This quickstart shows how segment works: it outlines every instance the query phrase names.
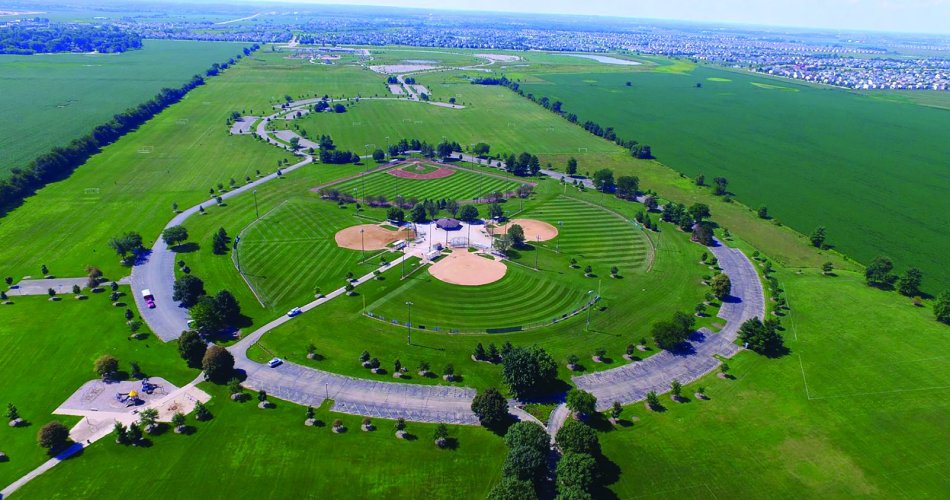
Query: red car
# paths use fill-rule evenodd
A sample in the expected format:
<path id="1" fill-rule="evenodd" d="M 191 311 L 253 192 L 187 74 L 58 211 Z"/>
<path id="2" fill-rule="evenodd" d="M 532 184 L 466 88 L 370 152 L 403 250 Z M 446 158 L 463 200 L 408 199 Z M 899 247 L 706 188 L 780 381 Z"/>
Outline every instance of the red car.
<path id="1" fill-rule="evenodd" d="M 155 308 L 156 306 L 154 300 L 154 298 L 149 289 L 142 290 L 142 294 L 148 308 Z"/>

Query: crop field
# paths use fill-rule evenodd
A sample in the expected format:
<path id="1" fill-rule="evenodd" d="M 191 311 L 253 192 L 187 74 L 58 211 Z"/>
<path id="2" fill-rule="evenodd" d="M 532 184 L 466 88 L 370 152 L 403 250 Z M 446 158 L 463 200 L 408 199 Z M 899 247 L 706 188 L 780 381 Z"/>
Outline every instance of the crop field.
<path id="1" fill-rule="evenodd" d="M 458 77 L 458 73 L 436 73 L 417 76 L 417 81 L 429 89 L 433 98 L 444 102 L 454 97 L 465 109 L 453 109 L 412 101 L 393 99 L 352 101 L 346 113 L 325 113 L 309 114 L 296 121 L 302 129 L 308 130 L 312 136 L 330 134 L 339 148 L 365 154 L 371 153 L 374 147 L 385 149 L 388 139 L 392 144 L 403 138 L 414 138 L 436 144 L 445 139 L 467 145 L 483 142 L 490 144 L 494 153 L 530 151 L 536 154 L 577 154 L 580 148 L 604 152 L 615 151 L 615 147 L 601 141 L 593 141 L 587 132 L 556 117 L 541 107 L 503 88 L 473 85 Z M 380 79 L 377 92 L 388 92 Z"/>
<path id="2" fill-rule="evenodd" d="M 456 329 L 466 332 L 531 325 L 539 323 L 548 323 L 583 306 L 587 298 L 586 289 L 570 286 L 550 276 L 553 272 L 539 273 L 508 263 L 508 270 L 504 278 L 496 282 L 475 287 L 452 285 L 432 277 L 427 271 L 413 276 L 391 294 L 367 305 L 367 311 L 381 317 L 386 321 L 396 320 L 404 324 L 408 319 L 405 301 L 413 300 L 412 323 L 431 329 L 438 327 L 445 332 Z"/>
<path id="3" fill-rule="evenodd" d="M 950 179 L 940 167 L 950 152 L 950 144 L 939 133 L 950 125 L 950 115 L 946 111 L 903 102 L 709 68 L 699 67 L 689 74 L 643 73 L 631 76 L 602 73 L 545 75 L 543 84 L 526 84 L 526 91 L 564 101 L 564 109 L 607 126 L 614 126 L 621 136 L 650 144 L 660 161 L 690 176 L 703 172 L 708 182 L 717 175 L 730 179 L 729 190 L 752 209 L 765 204 L 774 217 L 807 235 L 820 224 L 827 227 L 829 244 L 865 263 L 880 254 L 895 259 L 899 271 L 915 265 L 925 272 L 925 290 L 939 290 L 950 284 L 950 271 L 943 264 L 950 248 L 944 229 L 950 222 Z"/>
<path id="4" fill-rule="evenodd" d="M 397 196 L 408 198 L 415 197 L 419 199 L 441 199 L 470 200 L 494 192 L 514 192 L 522 183 L 499 177 L 485 175 L 457 169 L 453 175 L 437 179 L 409 179 L 395 176 L 385 172 L 366 174 L 365 179 L 357 178 L 332 187 L 343 192 L 355 192 L 358 199 L 365 195 L 384 196 L 391 201 Z"/>
<path id="5" fill-rule="evenodd" d="M 407 422 L 407 430 L 414 439 L 401 440 L 394 437 L 394 421 L 373 419 L 377 431 L 360 431 L 361 417 L 330 412 L 323 408 L 316 410 L 315 417 L 325 425 L 318 427 L 303 426 L 306 408 L 272 399 L 277 407 L 263 412 L 253 403 L 232 403 L 225 388 L 205 383 L 198 387 L 213 395 L 207 406 L 215 418 L 205 423 L 188 418 L 195 431 L 192 435 L 179 435 L 166 428 L 164 433 L 150 438 L 151 447 L 118 446 L 107 438 L 96 443 L 76 459 L 66 461 L 17 492 L 22 498 L 168 498 L 170 491 L 188 491 L 189 496 L 240 498 L 297 495 L 302 491 L 319 498 L 337 498 L 367 494 L 389 498 L 412 498 L 423 492 L 432 498 L 484 498 L 496 481 L 506 451 L 502 438 L 481 428 L 469 426 L 450 427 L 449 436 L 458 442 L 456 449 L 438 449 L 431 440 L 436 425 Z M 116 481 L 116 465 L 122 463 L 123 474 L 144 479 Z M 338 417 L 348 430 L 334 435 L 329 426 Z M 163 485 L 143 489 L 143 481 Z M 210 482 L 207 478 L 228 478 Z M 32 439 L 36 432 L 26 429 Z"/>
<path id="6" fill-rule="evenodd" d="M 774 360 L 746 352 L 729 361 L 735 381 L 708 376 L 682 391 L 691 398 L 686 404 L 673 404 L 662 397 L 666 412 L 646 412 L 640 404 L 625 409 L 624 418 L 639 417 L 636 423 L 600 435 L 605 455 L 625 469 L 611 489 L 622 499 L 641 496 L 718 497 L 927 497 L 950 488 L 950 480 L 942 466 L 950 457 L 945 447 L 933 445 L 950 440 L 946 417 L 950 407 L 946 393 L 950 384 L 950 347 L 943 326 L 933 321 L 930 311 L 895 302 L 892 295 L 865 286 L 860 275 L 845 272 L 831 279 L 811 270 L 802 277 L 789 270 L 780 274 L 793 310 L 785 323 L 784 339 L 792 353 Z M 704 385 L 712 400 L 698 402 L 692 395 L 698 385 Z M 626 469 L 636 462 L 636 472 Z"/>
<path id="7" fill-rule="evenodd" d="M 30 426 L 23 428 L 10 428 L 4 423 L 0 428 L 0 448 L 10 459 L 0 469 L 0 483 L 5 486 L 48 459 L 44 451 L 36 445 L 36 432 L 47 422 L 58 419 L 71 425 L 80 420 L 76 417 L 55 416 L 50 413 L 85 382 L 97 377 L 93 369 L 93 361 L 102 354 L 111 354 L 120 360 L 120 370 L 127 372 L 131 361 L 137 361 L 145 373 L 162 377 L 180 386 L 194 378 L 198 372 L 187 368 L 179 359 L 174 345 L 165 345 L 152 336 L 142 340 L 130 340 L 123 313 L 125 308 L 112 307 L 108 293 L 91 295 L 87 300 L 77 300 L 67 294 L 58 302 L 49 302 L 46 297 L 13 297 L 14 305 L 4 305 L 0 311 L 0 400 L 5 411 L 6 403 L 13 403 Z M 131 291 L 122 286 L 121 291 L 127 294 Z M 131 300 L 127 296 L 119 300 Z"/>
<path id="8" fill-rule="evenodd" d="M 143 49 L 120 54 L 101 54 L 97 55 L 63 54 L 26 56 L 4 55 L 0 58 L 0 115 L 17 118 L 4 120 L 0 125 L 0 177 L 5 177 L 11 168 L 22 167 L 37 156 L 87 133 L 95 126 L 107 121 L 115 114 L 153 97 L 162 87 L 178 87 L 195 74 L 201 74 L 214 63 L 224 62 L 240 53 L 247 44 L 216 42 L 145 40 Z"/>
<path id="9" fill-rule="evenodd" d="M 321 287 L 328 291 L 343 285 L 346 274 L 349 270 L 360 276 L 357 264 L 361 256 L 361 252 L 339 248 L 334 239 L 335 232 L 348 226 L 367 222 L 354 218 L 352 210 L 340 210 L 330 202 L 293 200 L 281 205 L 261 217 L 243 230 L 239 244 L 240 265 L 246 277 L 266 305 L 272 307 L 289 303 L 288 299 L 299 300 L 313 295 L 314 287 Z"/>
<path id="10" fill-rule="evenodd" d="M 628 219 L 623 219 L 599 207 L 563 195 L 549 202 L 527 211 L 519 216 L 544 220 L 559 228 L 559 237 L 543 243 L 549 249 L 556 249 L 569 258 L 576 258 L 581 266 L 591 265 L 596 273 L 607 275 L 611 267 L 616 266 L 621 269 L 621 274 L 645 270 L 651 263 L 653 250 L 647 237 Z"/>

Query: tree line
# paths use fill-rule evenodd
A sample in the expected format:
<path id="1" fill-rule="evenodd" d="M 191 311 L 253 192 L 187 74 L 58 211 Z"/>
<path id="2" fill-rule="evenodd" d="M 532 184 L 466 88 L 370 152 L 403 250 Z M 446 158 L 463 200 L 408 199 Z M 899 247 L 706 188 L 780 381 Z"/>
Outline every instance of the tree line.
<path id="1" fill-rule="evenodd" d="M 204 77 L 197 74 L 179 88 L 164 88 L 153 98 L 137 106 L 117 114 L 109 121 L 94 128 L 90 133 L 75 139 L 65 146 L 59 146 L 33 160 L 24 168 L 12 168 L 10 178 L 0 180 L 0 211 L 6 212 L 22 203 L 25 198 L 49 183 L 65 179 L 78 167 L 103 148 L 113 143 L 126 134 L 132 131 L 168 107 L 182 99 L 188 92 L 205 83 Z M 228 62 L 214 65 L 209 71 L 216 69 L 215 74 L 229 66 Z M 258 43 L 244 50 L 247 54 L 259 48 Z"/>
<path id="2" fill-rule="evenodd" d="M 29 55 L 39 53 L 87 52 L 118 53 L 142 48 L 142 38 L 139 34 L 122 30 L 114 26 L 58 23 L 45 26 L 22 26 L 12 25 L 0 28 L 0 54 Z"/>
<path id="3" fill-rule="evenodd" d="M 531 93 L 525 93 L 518 83 L 510 80 L 503 75 L 499 78 L 491 77 L 470 78 L 471 84 L 484 85 L 495 85 L 504 86 L 566 119 L 571 123 L 578 123 L 577 114 L 568 112 L 563 109 L 563 103 L 558 100 L 552 100 L 546 96 L 538 97 Z M 628 150 L 633 157 L 640 159 L 653 159 L 652 150 L 650 146 L 631 139 L 624 139 L 618 136 L 612 127 L 604 127 L 592 121 L 588 120 L 581 124 L 583 128 L 592 134 L 610 141 Z"/>

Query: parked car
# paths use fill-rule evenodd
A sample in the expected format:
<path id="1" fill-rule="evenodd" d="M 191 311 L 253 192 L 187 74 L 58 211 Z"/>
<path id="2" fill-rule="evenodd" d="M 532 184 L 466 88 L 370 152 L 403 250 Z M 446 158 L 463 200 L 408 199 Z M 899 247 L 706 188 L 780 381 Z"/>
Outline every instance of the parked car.
<path id="1" fill-rule="evenodd" d="M 283 361 L 279 358 L 275 357 L 268 362 L 267 365 L 272 368 L 276 367 L 283 363 Z"/>
<path id="2" fill-rule="evenodd" d="M 298 315 L 302 312 L 300 308 L 298 307 L 294 307 L 294 308 L 287 312 L 287 316 L 292 318 Z"/>
<path id="3" fill-rule="evenodd" d="M 155 308 L 156 306 L 154 301 L 154 297 L 149 289 L 143 289 L 141 293 L 142 293 L 143 297 L 148 308 Z"/>

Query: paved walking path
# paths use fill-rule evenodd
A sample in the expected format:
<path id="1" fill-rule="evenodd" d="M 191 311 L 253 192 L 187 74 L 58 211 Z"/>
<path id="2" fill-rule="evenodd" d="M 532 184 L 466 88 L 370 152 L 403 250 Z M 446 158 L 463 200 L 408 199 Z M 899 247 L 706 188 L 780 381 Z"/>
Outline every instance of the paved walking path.
<path id="1" fill-rule="evenodd" d="M 7 295 L 12 296 L 47 295 L 50 288 L 56 291 L 57 295 L 71 295 L 73 287 L 76 284 L 88 294 L 87 284 L 89 277 L 78 277 L 76 278 L 25 279 L 17 283 L 7 291 Z M 124 277 L 116 281 L 119 284 L 125 285 L 130 283 L 130 277 Z M 104 286 L 108 285 L 108 281 L 102 285 Z"/>
<path id="2" fill-rule="evenodd" d="M 761 283 L 753 265 L 741 251 L 726 247 L 717 241 L 717 246 L 710 249 L 718 260 L 723 272 L 729 276 L 732 282 L 731 295 L 721 306 L 718 316 L 727 322 L 720 332 L 714 333 L 704 328 L 694 334 L 686 349 L 676 353 L 663 351 L 644 360 L 607 370 L 571 378 L 578 388 L 592 393 L 598 399 L 597 410 L 607 410 L 615 400 L 627 405 L 643 399 L 649 391 L 661 393 L 669 391 L 671 382 L 675 379 L 684 384 L 691 382 L 716 369 L 722 363 L 714 356 L 731 357 L 741 349 L 735 344 L 739 327 L 745 321 L 754 317 L 763 318 L 765 313 L 764 295 Z"/>

